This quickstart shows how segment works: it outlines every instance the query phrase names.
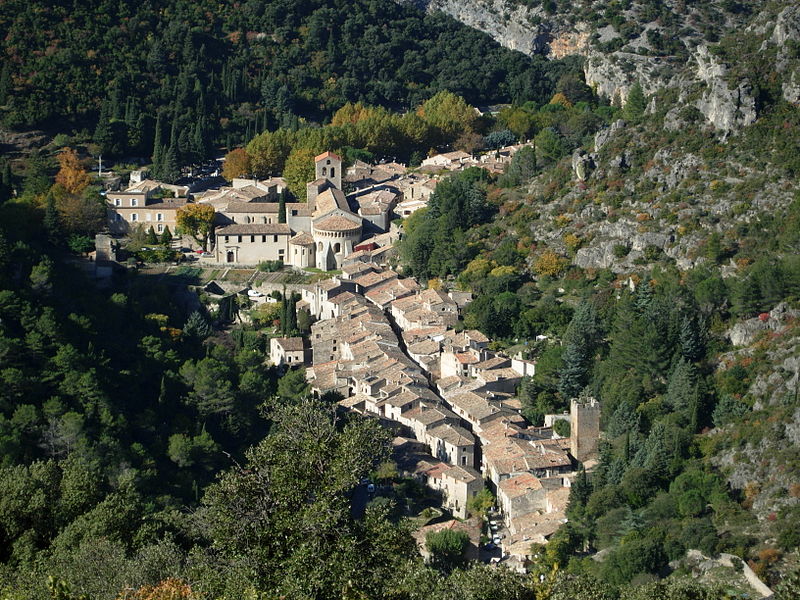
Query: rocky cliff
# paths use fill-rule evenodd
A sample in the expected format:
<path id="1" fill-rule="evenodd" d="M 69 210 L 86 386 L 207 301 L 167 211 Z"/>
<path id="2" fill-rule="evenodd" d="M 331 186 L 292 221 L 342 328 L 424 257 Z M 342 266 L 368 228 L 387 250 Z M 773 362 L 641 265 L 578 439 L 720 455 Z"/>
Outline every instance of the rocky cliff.
<path id="1" fill-rule="evenodd" d="M 781 76 L 783 97 L 789 102 L 800 102 L 800 69 L 798 63 L 800 32 L 800 8 L 791 4 L 777 13 L 774 5 L 748 1 L 718 6 L 714 3 L 665 2 L 657 12 L 648 2 L 630 2 L 625 10 L 607 3 L 579 0 L 550 13 L 543 8 L 546 3 L 524 3 L 513 0 L 396 0 L 427 11 L 441 11 L 472 27 L 488 33 L 502 45 L 529 55 L 539 54 L 556 59 L 572 55 L 584 57 L 585 80 L 599 95 L 623 104 L 631 87 L 637 81 L 649 97 L 663 88 L 678 88 L 677 105 L 695 107 L 722 138 L 752 123 L 758 117 L 757 92 L 747 77 L 740 78 L 723 55 L 714 52 L 717 42 L 732 32 L 763 38 L 764 58 L 774 62 L 776 72 Z M 664 126 L 679 128 L 681 123 L 674 113 Z"/>

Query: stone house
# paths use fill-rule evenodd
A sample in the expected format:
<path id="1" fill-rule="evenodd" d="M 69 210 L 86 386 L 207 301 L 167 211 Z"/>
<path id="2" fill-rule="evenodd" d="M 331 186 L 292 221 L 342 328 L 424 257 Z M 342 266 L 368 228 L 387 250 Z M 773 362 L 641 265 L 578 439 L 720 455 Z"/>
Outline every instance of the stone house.
<path id="1" fill-rule="evenodd" d="M 117 235 L 127 235 L 138 226 L 142 226 L 147 230 L 152 226 L 157 234 L 163 233 L 167 227 L 174 234 L 177 228 L 176 215 L 178 209 L 188 203 L 187 198 L 160 198 L 155 194 L 160 188 L 154 188 L 142 191 L 109 192 L 106 197 L 107 217 L 107 223 L 110 231 Z"/>
<path id="2" fill-rule="evenodd" d="M 285 364 L 290 366 L 301 365 L 305 363 L 305 352 L 304 341 L 302 337 L 279 337 L 270 339 L 270 360 L 274 365 L 279 366 Z"/>
<path id="3" fill-rule="evenodd" d="M 254 265 L 267 260 L 280 260 L 288 263 L 289 251 L 289 240 L 292 236 L 291 230 L 287 224 L 235 224 L 215 229 L 215 262 L 250 265 Z"/>

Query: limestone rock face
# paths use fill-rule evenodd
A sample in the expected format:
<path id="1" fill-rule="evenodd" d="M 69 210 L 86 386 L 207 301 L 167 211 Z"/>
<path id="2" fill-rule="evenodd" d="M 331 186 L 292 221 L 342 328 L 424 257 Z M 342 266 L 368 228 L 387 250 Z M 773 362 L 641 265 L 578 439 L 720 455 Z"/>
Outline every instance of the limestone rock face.
<path id="1" fill-rule="evenodd" d="M 591 171 L 595 166 L 594 161 L 591 156 L 581 149 L 577 149 L 573 154 L 572 159 L 572 167 L 576 178 L 580 181 L 585 181 Z"/>
<path id="2" fill-rule="evenodd" d="M 729 133 L 751 124 L 756 120 L 757 115 L 755 105 L 755 100 L 750 82 L 746 79 L 741 80 L 735 88 L 731 89 L 726 81 L 727 67 L 709 52 L 707 46 L 701 45 L 696 50 L 694 56 L 697 63 L 697 77 L 705 84 L 707 88 L 702 97 L 697 101 L 696 106 L 710 124 L 724 133 Z"/>
<path id="3" fill-rule="evenodd" d="M 489 34 L 501 45 L 528 55 L 543 54 L 558 58 L 584 52 L 589 42 L 589 33 L 587 24 L 577 23 L 569 28 L 554 20 L 548 20 L 541 6 L 537 6 L 529 8 L 521 5 L 511 6 L 503 0 L 395 0 L 401 4 L 410 4 L 426 12 L 441 11 L 469 26 Z"/>
<path id="4" fill-rule="evenodd" d="M 620 119 L 611 124 L 610 126 L 599 131 L 595 134 L 594 143 L 594 148 L 595 152 L 599 151 L 614 135 L 618 131 L 626 126 L 626 122 Z"/>
<path id="5" fill-rule="evenodd" d="M 622 104 L 626 101 L 630 89 L 637 80 L 639 82 L 645 95 L 651 95 L 672 80 L 678 66 L 672 59 L 663 57 L 645 56 L 629 52 L 620 51 L 607 54 L 590 48 L 584 64 L 584 72 L 586 83 L 600 95 Z"/>
<path id="6" fill-rule="evenodd" d="M 792 309 L 785 303 L 780 303 L 766 315 L 741 322 L 733 326 L 726 334 L 733 345 L 738 347 L 750 345 L 755 339 L 758 334 L 766 330 L 777 331 L 783 327 L 787 319 L 800 317 L 800 311 Z"/>

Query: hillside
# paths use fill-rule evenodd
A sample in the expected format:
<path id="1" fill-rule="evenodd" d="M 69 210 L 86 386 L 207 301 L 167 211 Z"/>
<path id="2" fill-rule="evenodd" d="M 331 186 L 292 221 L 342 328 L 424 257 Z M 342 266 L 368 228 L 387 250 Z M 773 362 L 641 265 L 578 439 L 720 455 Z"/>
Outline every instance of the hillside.
<path id="1" fill-rule="evenodd" d="M 98 0 L 84 3 L 0 2 L 3 61 L 0 88 L 3 151 L 0 186 L 0 600 L 232 600 L 241 598 L 439 600 L 754 600 L 759 594 L 744 581 L 745 565 L 782 600 L 800 596 L 800 11 L 793 1 L 486 0 L 206 2 Z M 524 378 L 514 393 L 530 426 L 567 409 L 573 398 L 593 396 L 602 406 L 600 452 L 571 482 L 565 524 L 532 550 L 527 573 L 462 560 L 462 547 L 443 535 L 434 561 L 423 562 L 411 531 L 438 519 L 423 484 L 397 475 L 390 434 L 376 421 L 337 413 L 335 393 L 311 399 L 304 370 L 283 370 L 266 362 L 271 338 L 310 333 L 310 314 L 291 312 L 300 297 L 283 288 L 255 308 L 245 293 L 211 295 L 212 279 L 240 290 L 257 276 L 311 283 L 327 274 L 283 270 L 281 261 L 245 272 L 229 266 L 136 268 L 136 259 L 118 266 L 104 288 L 88 276 L 97 267 L 85 257 L 109 207 L 72 147 L 117 159 L 144 157 L 164 180 L 226 147 L 225 178 L 284 176 L 289 192 L 276 201 L 286 220 L 287 199 L 303 201 L 317 153 L 335 151 L 345 163 L 407 161 L 411 177 L 436 185 L 424 208 L 392 223 L 403 230 L 392 267 L 425 288 L 472 293 L 454 328 L 483 331 L 495 351 L 536 361 L 536 375 Z M 503 172 L 490 171 L 476 158 L 451 172 L 418 166 L 426 155 L 458 149 L 491 157 L 511 144 L 515 152 Z M 142 230 L 133 234 L 139 257 L 179 256 Z M 385 488 L 356 515 L 357 490 L 371 480 Z"/>

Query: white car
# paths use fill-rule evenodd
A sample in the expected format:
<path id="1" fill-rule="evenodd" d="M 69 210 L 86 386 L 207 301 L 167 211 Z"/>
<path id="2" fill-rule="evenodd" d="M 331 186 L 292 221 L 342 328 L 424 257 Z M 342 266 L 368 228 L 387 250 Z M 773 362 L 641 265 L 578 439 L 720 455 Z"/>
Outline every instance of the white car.
<path id="1" fill-rule="evenodd" d="M 248 297 L 255 298 L 262 297 L 264 294 L 262 292 L 255 290 L 250 289 L 247 292 Z"/>

